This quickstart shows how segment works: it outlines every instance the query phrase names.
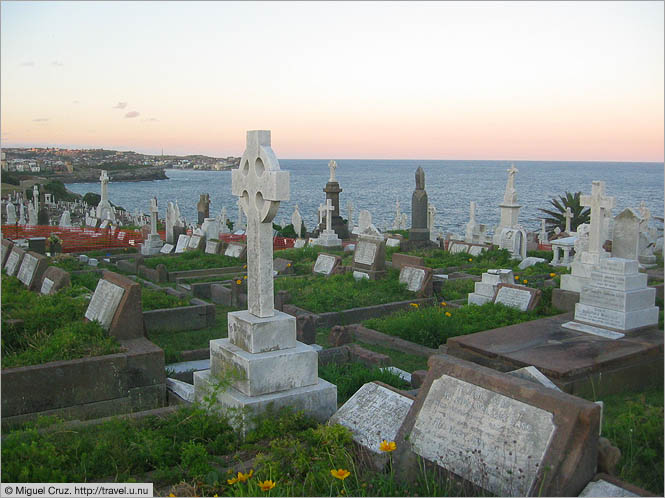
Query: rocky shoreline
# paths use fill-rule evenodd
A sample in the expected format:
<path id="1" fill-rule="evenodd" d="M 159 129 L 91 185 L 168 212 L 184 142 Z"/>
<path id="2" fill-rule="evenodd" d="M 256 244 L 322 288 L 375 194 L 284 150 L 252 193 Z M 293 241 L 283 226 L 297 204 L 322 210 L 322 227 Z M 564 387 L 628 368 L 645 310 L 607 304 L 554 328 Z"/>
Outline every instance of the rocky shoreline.
<path id="1" fill-rule="evenodd" d="M 111 181 L 116 182 L 132 182 L 139 181 L 168 180 L 163 167 L 144 167 L 144 168 L 113 171 L 107 171 Z M 64 183 L 98 183 L 101 173 L 101 169 L 90 168 L 83 171 L 77 171 L 73 173 L 58 173 L 53 175 L 49 175 L 49 179 L 62 181 Z"/>

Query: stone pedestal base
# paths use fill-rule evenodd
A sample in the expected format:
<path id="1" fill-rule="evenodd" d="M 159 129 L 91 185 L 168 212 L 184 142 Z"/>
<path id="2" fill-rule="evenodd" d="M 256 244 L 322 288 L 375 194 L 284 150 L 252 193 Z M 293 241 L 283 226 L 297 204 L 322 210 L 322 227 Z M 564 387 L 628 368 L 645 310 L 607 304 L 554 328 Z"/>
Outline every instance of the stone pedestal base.
<path id="1" fill-rule="evenodd" d="M 313 242 L 317 245 L 325 247 L 342 247 L 342 241 L 335 232 L 331 231 L 329 232 L 325 231 Z"/>
<path id="2" fill-rule="evenodd" d="M 159 235 L 154 234 L 150 234 L 141 246 L 141 255 L 154 255 L 159 253 L 164 243 L 161 239 Z"/>
<path id="3" fill-rule="evenodd" d="M 215 379 L 211 375 L 210 369 L 194 372 L 195 400 L 200 402 L 211 396 L 215 403 L 215 407 L 230 418 L 232 425 L 245 433 L 253 428 L 253 418 L 265 411 L 271 406 L 276 409 L 286 406 L 292 407 L 296 410 L 301 410 L 321 422 L 325 422 L 337 409 L 337 386 L 319 378 L 316 384 L 258 396 L 247 396 L 232 387 L 215 392 Z"/>
<path id="4" fill-rule="evenodd" d="M 426 228 L 411 228 L 409 231 L 409 235 L 408 240 L 413 242 L 418 241 L 430 241 L 430 230 Z"/>

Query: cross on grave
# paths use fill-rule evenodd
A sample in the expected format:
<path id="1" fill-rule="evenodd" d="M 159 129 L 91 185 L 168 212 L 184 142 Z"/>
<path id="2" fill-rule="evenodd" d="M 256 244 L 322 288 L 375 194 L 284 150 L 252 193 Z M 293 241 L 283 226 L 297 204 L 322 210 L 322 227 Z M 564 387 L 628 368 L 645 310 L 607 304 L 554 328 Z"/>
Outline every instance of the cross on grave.
<path id="1" fill-rule="evenodd" d="M 281 170 L 276 156 L 271 147 L 270 131 L 260 130 L 247 131 L 247 144 L 240 163 L 240 167 L 232 172 L 232 194 L 238 197 L 247 220 L 247 270 L 248 310 L 250 314 L 263 318 L 274 316 L 273 253 L 272 222 L 278 210 L 280 201 L 289 200 L 289 172 Z"/>
<path id="2" fill-rule="evenodd" d="M 332 213 L 334 210 L 334 206 L 332 205 L 332 201 L 331 199 L 327 199 L 326 204 L 324 208 L 326 212 L 326 231 L 329 232 L 331 231 L 331 223 Z"/>
<path id="3" fill-rule="evenodd" d="M 566 210 L 564 214 L 565 220 L 565 232 L 569 234 L 571 233 L 571 220 L 573 216 L 572 211 L 570 207 L 566 207 Z"/>
<path id="4" fill-rule="evenodd" d="M 604 253 L 602 246 L 604 242 L 601 236 L 603 229 L 603 223 L 605 216 L 605 211 L 615 208 L 615 198 L 605 196 L 605 181 L 592 181 L 592 191 L 591 195 L 582 195 L 580 199 L 582 207 L 590 207 L 591 211 L 590 216 L 591 221 L 589 232 L 589 247 L 588 252 L 595 253 Z"/>
<path id="5" fill-rule="evenodd" d="M 157 234 L 157 222 L 158 210 L 157 199 L 158 198 L 154 197 L 151 200 L 151 230 L 150 234 Z"/>

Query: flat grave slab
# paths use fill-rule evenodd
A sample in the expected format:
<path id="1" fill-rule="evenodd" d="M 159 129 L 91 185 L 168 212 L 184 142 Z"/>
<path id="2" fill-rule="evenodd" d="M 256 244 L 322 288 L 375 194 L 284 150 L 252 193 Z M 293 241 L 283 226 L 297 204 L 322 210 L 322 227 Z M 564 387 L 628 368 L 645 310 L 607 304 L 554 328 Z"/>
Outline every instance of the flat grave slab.
<path id="1" fill-rule="evenodd" d="M 174 245 L 173 244 L 165 243 L 162 247 L 159 252 L 162 254 L 168 254 L 172 253 L 174 249 Z"/>
<path id="2" fill-rule="evenodd" d="M 313 273 L 317 273 L 322 275 L 329 276 L 333 274 L 341 263 L 341 257 L 334 255 L 327 254 L 323 253 L 319 253 L 319 254 L 313 268 Z"/>
<path id="3" fill-rule="evenodd" d="M 648 384 L 662 385 L 663 353 L 663 332 L 656 327 L 628 333 L 622 338 L 614 339 L 563 328 L 564 324 L 572 320 L 573 313 L 567 313 L 556 316 L 453 338 L 447 340 L 448 354 L 502 371 L 509 371 L 533 365 L 565 392 L 581 396 L 588 395 L 604 396 L 630 389 L 639 389 Z"/>
<path id="4" fill-rule="evenodd" d="M 576 496 L 596 473 L 600 408 L 591 402 L 518 378 L 447 355 L 430 356 L 428 375 L 397 436 L 396 470 L 405 478 L 416 471 L 419 457 L 453 474 L 476 487 L 499 496 Z"/>
<path id="5" fill-rule="evenodd" d="M 195 234 L 191 236 L 189 241 L 187 245 L 187 249 L 190 250 L 196 250 L 200 249 L 203 243 L 204 238 L 200 235 Z"/>
<path id="6" fill-rule="evenodd" d="M 493 299 L 493 303 L 498 303 L 518 309 L 523 312 L 533 310 L 539 302 L 542 292 L 537 289 L 511 284 L 501 283 L 497 285 L 497 292 Z"/>

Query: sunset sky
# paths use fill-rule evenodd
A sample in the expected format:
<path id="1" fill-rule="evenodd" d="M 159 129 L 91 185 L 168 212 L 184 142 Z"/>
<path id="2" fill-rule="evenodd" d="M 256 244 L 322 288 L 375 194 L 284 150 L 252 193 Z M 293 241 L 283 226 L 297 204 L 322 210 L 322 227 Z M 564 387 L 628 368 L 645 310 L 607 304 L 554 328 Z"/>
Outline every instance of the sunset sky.
<path id="1" fill-rule="evenodd" d="M 271 129 L 274 151 L 282 158 L 331 158 L 664 161 L 664 2 L 629 2 L 410 2 L 1 2 L 1 146 L 101 147 L 147 153 L 241 155 L 247 129 Z"/>

